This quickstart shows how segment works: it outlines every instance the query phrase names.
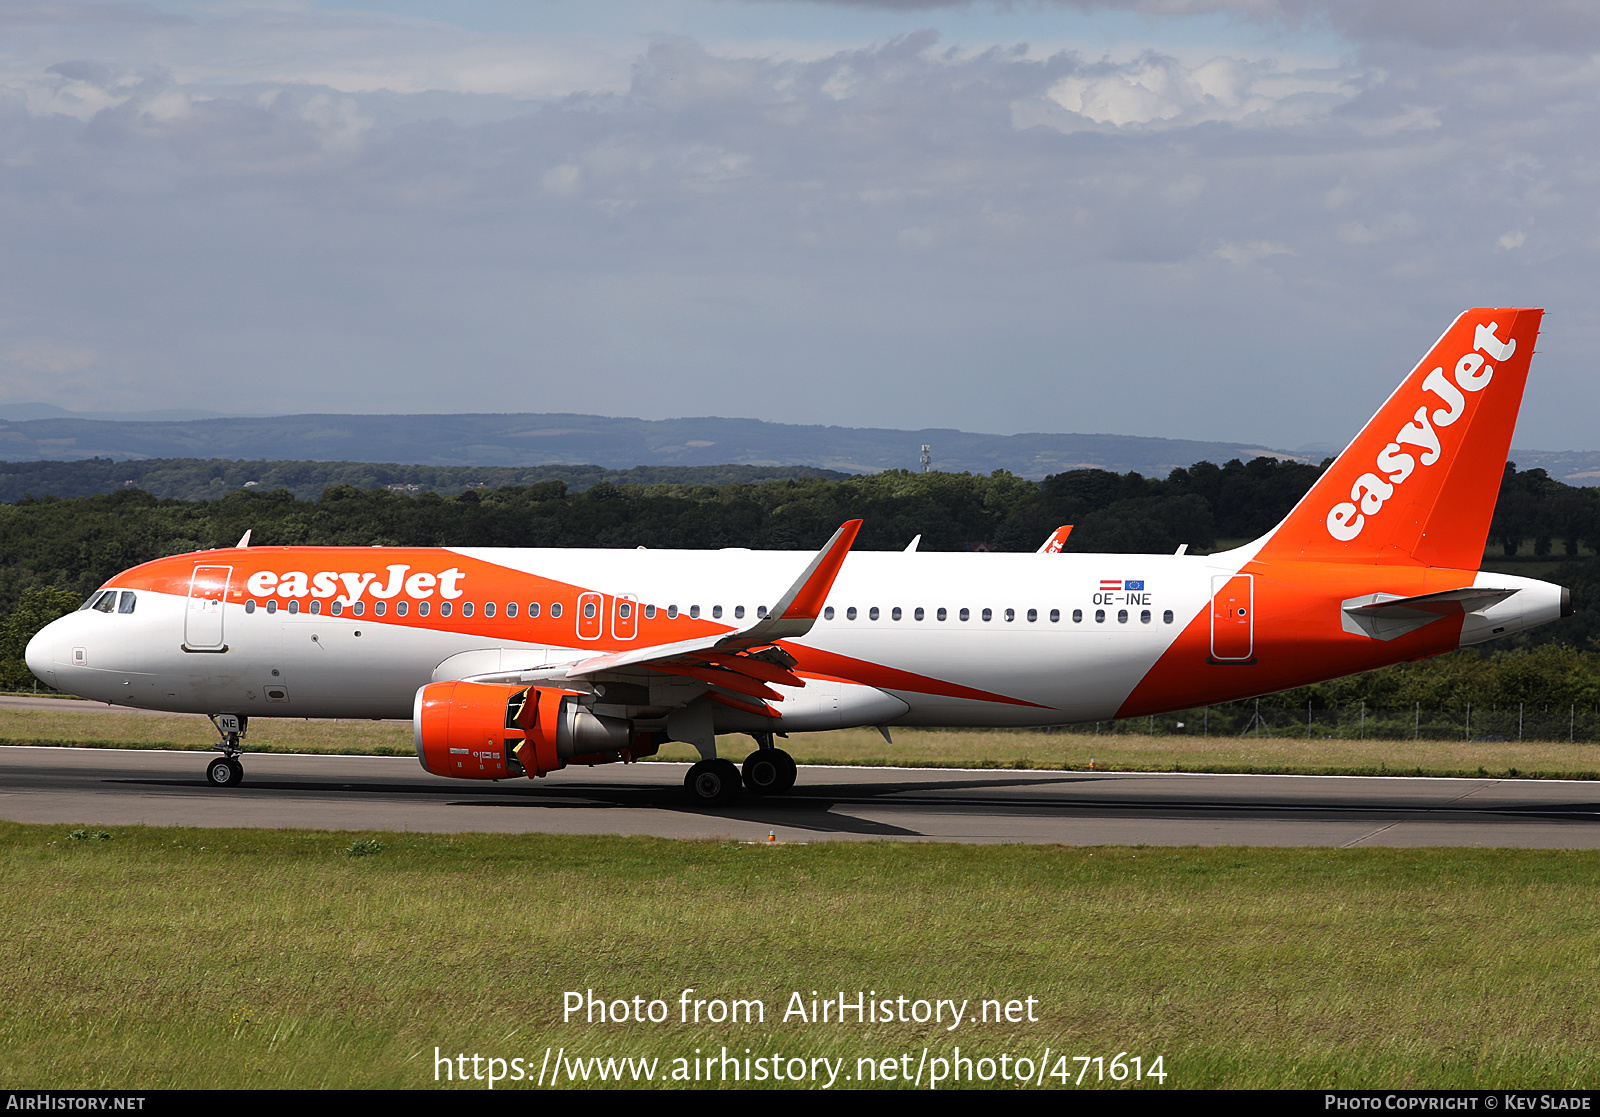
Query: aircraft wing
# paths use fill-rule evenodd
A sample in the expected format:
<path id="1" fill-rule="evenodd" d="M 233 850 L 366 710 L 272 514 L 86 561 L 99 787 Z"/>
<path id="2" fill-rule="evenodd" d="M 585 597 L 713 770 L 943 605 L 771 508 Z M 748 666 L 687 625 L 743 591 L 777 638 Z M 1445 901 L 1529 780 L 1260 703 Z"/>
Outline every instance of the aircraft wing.
<path id="1" fill-rule="evenodd" d="M 767 716 L 777 716 L 765 701 L 783 701 L 783 696 L 768 684 L 803 687 L 806 682 L 792 671 L 796 661 L 774 643 L 778 640 L 806 635 L 822 612 L 826 598 L 861 527 L 861 519 L 844 523 L 766 615 L 740 630 L 671 643 L 603 654 L 531 671 L 514 671 L 472 676 L 472 682 L 546 682 L 575 681 L 625 672 L 636 677 L 642 672 L 656 672 L 711 687 L 710 696 L 725 705 Z"/>

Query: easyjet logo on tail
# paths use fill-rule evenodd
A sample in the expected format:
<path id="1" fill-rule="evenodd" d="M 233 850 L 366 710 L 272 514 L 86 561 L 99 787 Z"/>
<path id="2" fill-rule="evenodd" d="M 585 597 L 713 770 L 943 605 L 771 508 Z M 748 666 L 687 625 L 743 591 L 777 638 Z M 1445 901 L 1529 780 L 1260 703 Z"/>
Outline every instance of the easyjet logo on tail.
<path id="1" fill-rule="evenodd" d="M 1342 542 L 1352 541 L 1361 533 L 1367 517 L 1377 514 L 1399 486 L 1411 476 L 1419 463 L 1425 467 L 1434 465 L 1441 456 L 1440 428 L 1451 426 L 1466 412 L 1466 393 L 1478 393 L 1490 383 L 1495 370 L 1479 352 L 1500 363 L 1509 359 L 1517 347 L 1514 339 L 1501 343 L 1496 336 L 1497 322 L 1476 325 L 1472 349 L 1456 362 L 1453 378 L 1447 378 L 1442 365 L 1433 369 L 1422 383 L 1423 390 L 1435 394 L 1446 406 L 1431 412 L 1427 403 L 1417 409 L 1413 418 L 1396 433 L 1393 439 L 1375 457 L 1376 472 L 1365 472 L 1351 485 L 1350 500 L 1336 505 L 1327 513 L 1326 524 L 1330 536 Z M 1421 452 L 1415 455 L 1403 448 L 1414 447 Z"/>

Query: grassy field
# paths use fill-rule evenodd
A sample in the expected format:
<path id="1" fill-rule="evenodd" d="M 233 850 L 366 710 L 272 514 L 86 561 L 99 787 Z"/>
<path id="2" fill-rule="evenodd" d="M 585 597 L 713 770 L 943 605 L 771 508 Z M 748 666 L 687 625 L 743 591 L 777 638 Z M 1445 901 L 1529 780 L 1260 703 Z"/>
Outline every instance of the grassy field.
<path id="1" fill-rule="evenodd" d="M 801 763 L 905 766 L 1123 770 L 1335 774 L 1409 774 L 1600 778 L 1600 744 L 1541 742 L 1392 741 L 1290 736 L 1218 737 L 1067 732 L 894 730 L 891 745 L 873 729 L 795 735 L 783 744 Z M 90 713 L 0 709 L 0 744 L 67 744 L 96 747 L 210 749 L 217 737 L 206 719 L 190 715 L 158 716 L 113 712 L 97 707 Z M 414 755 L 410 723 L 257 719 L 251 725 L 247 742 L 252 751 Z M 739 760 L 753 747 L 747 737 L 722 737 L 725 754 Z M 691 747 L 675 743 L 663 747 L 659 760 L 694 760 Z"/>
<path id="2" fill-rule="evenodd" d="M 1162 1058 L 1166 1087 L 1593 1087 L 1600 1062 L 1600 854 L 1502 850 L 1081 849 L 854 843 L 772 847 L 612 838 L 116 829 L 0 825 L 0 1072 L 9 1088 L 433 1087 L 439 1053 L 520 1060 L 533 1077 L 550 1047 L 572 1057 L 657 1058 L 656 1082 L 700 1054 L 844 1060 L 836 1086 L 859 1086 L 857 1058 L 947 1059 L 987 1059 L 999 1087 L 1001 1055 L 1077 1077 L 1073 1056 Z M 1001 1024 L 784 1022 L 792 992 L 807 1002 L 872 989 L 881 998 L 1019 1001 L 1032 997 L 1036 1020 Z M 564 992 L 592 990 L 604 999 L 661 998 L 669 1019 L 661 1024 L 563 1022 Z M 699 999 L 760 999 L 764 1024 L 678 1023 L 682 989 Z"/>

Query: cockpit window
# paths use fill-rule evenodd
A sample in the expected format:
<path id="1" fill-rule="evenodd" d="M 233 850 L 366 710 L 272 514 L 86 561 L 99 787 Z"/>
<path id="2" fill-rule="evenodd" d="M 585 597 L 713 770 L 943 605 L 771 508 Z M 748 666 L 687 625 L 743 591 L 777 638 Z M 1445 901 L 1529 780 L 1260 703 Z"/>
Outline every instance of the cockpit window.
<path id="1" fill-rule="evenodd" d="M 92 603 L 92 609 L 105 613 L 110 613 L 115 610 L 117 602 L 117 591 L 103 591 Z"/>
<path id="2" fill-rule="evenodd" d="M 101 590 L 91 595 L 80 607 L 80 611 L 88 610 L 95 607 L 107 591 Z"/>
<path id="3" fill-rule="evenodd" d="M 136 596 L 133 591 L 122 591 L 120 595 L 120 602 L 117 610 L 119 614 L 131 614 L 135 612 Z"/>

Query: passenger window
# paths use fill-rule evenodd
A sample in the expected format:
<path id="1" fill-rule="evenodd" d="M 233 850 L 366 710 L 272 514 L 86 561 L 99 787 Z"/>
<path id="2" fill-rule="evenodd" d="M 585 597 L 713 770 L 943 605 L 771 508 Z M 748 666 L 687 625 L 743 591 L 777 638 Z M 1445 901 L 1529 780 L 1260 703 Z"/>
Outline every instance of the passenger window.
<path id="1" fill-rule="evenodd" d="M 667 609 L 667 615 L 668 619 L 676 619 L 679 613 L 678 607 L 675 605 L 669 605 Z"/>
<path id="2" fill-rule="evenodd" d="M 527 615 L 531 619 L 540 617 L 540 603 L 536 602 L 530 602 L 528 606 L 528 611 Z"/>
<path id="3" fill-rule="evenodd" d="M 1106 616 L 1105 609 L 1097 609 L 1095 612 L 1095 623 L 1104 623 Z"/>
<path id="4" fill-rule="evenodd" d="M 937 609 L 936 618 L 939 621 L 943 621 L 947 620 L 947 610 L 944 606 Z"/>
<path id="5" fill-rule="evenodd" d="M 351 606 L 353 615 L 358 617 L 364 615 L 365 611 L 365 603 L 361 601 L 357 601 Z"/>
<path id="6" fill-rule="evenodd" d="M 689 611 L 691 619 L 696 619 L 700 618 L 701 608 L 698 604 L 691 606 Z"/>
<path id="7" fill-rule="evenodd" d="M 764 619 L 767 615 L 768 610 L 766 606 L 762 605 L 757 607 L 756 612 L 757 619 Z"/>
<path id="8" fill-rule="evenodd" d="M 1027 620 L 1031 623 L 1037 621 L 1038 614 L 1036 609 L 1030 608 L 1027 612 Z"/>
<path id="9" fill-rule="evenodd" d="M 880 615 L 879 607 L 874 606 L 869 608 L 869 620 L 876 621 L 879 619 Z"/>
<path id="10" fill-rule="evenodd" d="M 981 617 L 983 621 L 988 622 L 992 620 L 993 614 L 992 609 L 987 607 L 982 610 Z"/>
<path id="11" fill-rule="evenodd" d="M 1011 622 L 1015 620 L 1015 610 L 1011 608 L 1007 608 L 1005 611 L 1005 622 Z"/>
<path id="12" fill-rule="evenodd" d="M 846 615 L 847 619 L 852 621 L 857 619 L 858 612 L 856 607 L 852 606 L 848 607 Z"/>
<path id="13" fill-rule="evenodd" d="M 493 618 L 496 614 L 496 604 L 491 602 L 484 605 L 484 616 L 487 618 Z"/>
<path id="14" fill-rule="evenodd" d="M 1163 622 L 1167 624 L 1173 623 L 1174 619 L 1174 614 L 1172 610 L 1166 610 L 1163 614 Z"/>
<path id="15" fill-rule="evenodd" d="M 1152 615 L 1150 610 L 1147 609 L 1142 611 L 1140 617 L 1141 623 L 1147 624 L 1151 623 Z"/>
<path id="16" fill-rule="evenodd" d="M 507 618 L 515 618 L 518 614 L 518 604 L 514 602 L 509 602 L 506 606 L 505 614 Z"/>
<path id="17" fill-rule="evenodd" d="M 1127 623 L 1129 615 L 1127 609 L 1123 609 L 1118 611 L 1117 621 L 1122 624 Z"/>
<path id="18" fill-rule="evenodd" d="M 135 612 L 136 598 L 134 592 L 130 591 L 122 591 L 118 608 L 119 614 L 131 614 Z"/>
<path id="19" fill-rule="evenodd" d="M 278 602 L 274 599 L 269 599 L 266 604 L 266 611 L 269 615 L 277 613 L 278 608 Z"/>
<path id="20" fill-rule="evenodd" d="M 823 615 L 825 620 L 834 620 L 835 610 L 833 606 L 827 606 L 824 610 Z"/>
<path id="21" fill-rule="evenodd" d="M 463 617 L 472 617 L 475 612 L 475 605 L 470 602 L 462 603 L 462 613 Z"/>
<path id="22" fill-rule="evenodd" d="M 1081 623 L 1083 618 L 1083 613 L 1081 609 L 1073 609 L 1072 618 L 1073 623 Z"/>
<path id="23" fill-rule="evenodd" d="M 387 607 L 385 602 L 380 600 L 374 603 L 373 611 L 375 616 L 385 616 Z"/>
<path id="24" fill-rule="evenodd" d="M 252 614 L 256 611 L 257 605 L 254 599 L 247 599 L 245 603 L 245 610 L 246 614 Z"/>
<path id="25" fill-rule="evenodd" d="M 917 607 L 914 612 L 913 616 L 915 620 L 922 621 L 925 616 L 924 609 L 921 607 Z"/>
<path id="26" fill-rule="evenodd" d="M 723 608 L 720 604 L 713 607 L 712 614 L 713 619 L 720 619 L 722 616 Z"/>
<path id="27" fill-rule="evenodd" d="M 420 617 L 426 617 L 430 615 L 431 609 L 431 604 L 426 601 L 418 602 L 418 613 Z M 315 604 L 312 608 L 315 609 Z"/>
<path id="28" fill-rule="evenodd" d="M 330 613 L 335 616 L 341 615 L 343 611 L 343 604 L 336 600 L 331 603 L 330 608 Z"/>
<path id="29" fill-rule="evenodd" d="M 313 600 L 310 605 L 310 613 L 313 615 L 320 615 L 321 611 L 321 602 Z"/>
<path id="30" fill-rule="evenodd" d="M 741 605 L 734 608 L 734 615 L 735 619 L 743 619 L 745 614 L 745 607 Z"/>
<path id="31" fill-rule="evenodd" d="M 970 608 L 962 607 L 959 612 L 959 620 L 964 622 L 970 620 Z"/>
<path id="32" fill-rule="evenodd" d="M 439 610 L 440 617 L 448 617 L 452 615 L 453 607 L 451 602 L 446 601 L 440 603 Z"/>
<path id="33" fill-rule="evenodd" d="M 901 607 L 893 607 L 891 611 L 891 619 L 898 621 L 902 619 L 902 611 Z"/>
<path id="34" fill-rule="evenodd" d="M 584 604 L 583 609 L 583 615 L 585 619 L 594 619 L 596 612 L 596 607 L 594 602 L 590 601 Z M 470 605 L 465 608 L 470 609 Z M 464 615 L 470 615 L 469 612 Z"/>
<path id="35" fill-rule="evenodd" d="M 287 609 L 290 614 L 298 614 L 300 611 L 300 603 L 296 600 L 290 600 L 287 606 Z M 404 607 L 403 603 L 400 607 L 403 612 Z"/>
<path id="36" fill-rule="evenodd" d="M 654 619 L 657 612 L 657 607 L 653 604 L 648 604 L 644 606 L 644 615 L 645 619 Z"/>
<path id="37" fill-rule="evenodd" d="M 562 603 L 556 602 L 551 604 L 550 615 L 553 619 L 559 619 L 562 614 Z M 444 615 L 448 615 L 447 610 Z M 446 605 L 446 610 L 449 608 Z"/>
<path id="38" fill-rule="evenodd" d="M 404 601 L 399 601 L 396 606 L 396 612 L 397 616 L 404 617 L 408 615 L 409 609 L 408 603 Z M 290 611 L 294 610 L 293 604 Z"/>
<path id="39" fill-rule="evenodd" d="M 1050 612 L 1050 619 L 1051 623 L 1059 623 L 1061 614 L 1059 609 L 1052 609 Z"/>

